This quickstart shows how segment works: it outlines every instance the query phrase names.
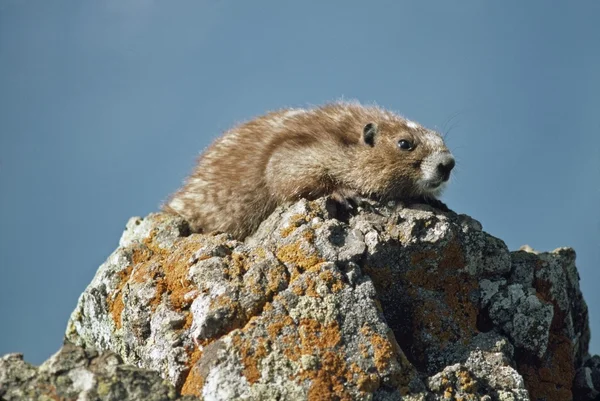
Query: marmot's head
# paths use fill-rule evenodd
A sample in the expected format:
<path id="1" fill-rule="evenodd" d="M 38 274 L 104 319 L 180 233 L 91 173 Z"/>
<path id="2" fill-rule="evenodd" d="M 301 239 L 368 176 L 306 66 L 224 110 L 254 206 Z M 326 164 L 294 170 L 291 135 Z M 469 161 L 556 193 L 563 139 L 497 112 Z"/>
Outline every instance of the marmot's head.
<path id="1" fill-rule="evenodd" d="M 419 196 L 437 198 L 442 192 L 455 165 L 455 161 L 440 135 L 411 121 L 397 117 L 382 119 L 378 121 L 369 122 L 363 126 L 362 133 L 363 150 L 368 157 L 362 164 L 368 163 L 372 174 L 373 184 L 373 192 L 385 198 L 394 198 L 410 196 Z"/>

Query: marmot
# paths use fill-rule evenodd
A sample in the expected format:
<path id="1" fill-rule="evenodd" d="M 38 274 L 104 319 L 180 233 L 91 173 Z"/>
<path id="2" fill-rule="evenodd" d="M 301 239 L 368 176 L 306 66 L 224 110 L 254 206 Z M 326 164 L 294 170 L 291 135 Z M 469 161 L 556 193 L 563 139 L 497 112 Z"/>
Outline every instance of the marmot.
<path id="1" fill-rule="evenodd" d="M 398 115 L 375 106 L 363 106 L 357 103 L 334 103 L 312 109 L 288 109 L 272 112 L 232 128 L 215 141 L 200 157 L 194 170 L 181 189 L 171 196 L 163 207 L 166 212 L 175 213 L 185 218 L 194 232 L 227 232 L 240 240 L 254 232 L 262 221 L 280 204 L 297 200 L 303 197 L 312 199 L 329 194 L 346 205 L 345 200 L 358 196 L 376 196 L 381 199 L 437 199 L 448 180 L 455 161 L 440 135 Z"/>

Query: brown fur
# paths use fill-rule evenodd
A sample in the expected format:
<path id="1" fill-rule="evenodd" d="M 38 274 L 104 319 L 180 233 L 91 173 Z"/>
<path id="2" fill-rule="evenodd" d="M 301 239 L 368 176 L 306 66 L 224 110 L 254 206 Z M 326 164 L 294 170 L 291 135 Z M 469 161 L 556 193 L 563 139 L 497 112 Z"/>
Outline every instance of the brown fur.
<path id="1" fill-rule="evenodd" d="M 255 231 L 258 226 L 278 205 L 304 197 L 311 199 L 330 194 L 343 198 L 358 194 L 366 196 L 377 195 L 387 200 L 424 195 L 416 183 L 422 177 L 421 164 L 424 158 L 433 152 L 448 152 L 439 136 L 388 111 L 375 107 L 366 107 L 358 104 L 336 103 L 309 110 L 283 110 L 270 113 L 235 127 L 216 140 L 199 158 L 197 165 L 183 187 L 177 191 L 163 207 L 165 211 L 182 215 L 189 223 L 193 231 L 218 231 L 230 233 L 240 239 Z M 363 140 L 363 129 L 367 123 L 376 123 L 377 131 L 372 147 Z M 399 139 L 409 139 L 415 146 L 409 153 L 398 148 Z"/>

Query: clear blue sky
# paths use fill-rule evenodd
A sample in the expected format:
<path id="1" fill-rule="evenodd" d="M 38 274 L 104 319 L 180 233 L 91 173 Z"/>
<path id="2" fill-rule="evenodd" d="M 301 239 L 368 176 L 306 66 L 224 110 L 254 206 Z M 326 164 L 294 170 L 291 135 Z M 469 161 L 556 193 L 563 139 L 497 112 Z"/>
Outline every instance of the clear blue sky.
<path id="1" fill-rule="evenodd" d="M 217 135 L 235 123 L 277 107 L 321 104 L 341 97 L 379 103 L 429 127 L 452 128 L 447 140 L 458 159 L 456 174 L 443 199 L 454 210 L 476 217 L 488 232 L 505 240 L 511 250 L 527 243 L 541 251 L 569 245 L 577 250 L 582 290 L 590 308 L 593 353 L 600 353 L 600 36 L 600 1 L 487 1 L 229 1 L 76 0 L 68 1 L 0 0 L 0 353 L 23 351 L 27 360 L 39 363 L 59 348 L 68 316 L 99 265 L 114 250 L 128 217 L 153 212 L 190 170 L 198 153 Z"/>

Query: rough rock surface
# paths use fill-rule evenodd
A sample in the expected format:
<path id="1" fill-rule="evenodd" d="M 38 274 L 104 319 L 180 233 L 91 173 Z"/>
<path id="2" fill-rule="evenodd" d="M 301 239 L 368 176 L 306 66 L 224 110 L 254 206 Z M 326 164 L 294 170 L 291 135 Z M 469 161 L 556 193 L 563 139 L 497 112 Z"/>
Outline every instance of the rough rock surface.
<path id="1" fill-rule="evenodd" d="M 117 249 L 99 269 L 71 316 L 65 337 L 78 347 L 114 352 L 128 364 L 157 372 L 175 386 L 178 394 L 198 396 L 206 400 L 248 399 L 252 400 L 592 400 L 599 395 L 600 360 L 587 354 L 589 335 L 586 305 L 580 292 L 574 251 L 565 247 L 549 253 L 536 253 L 530 248 L 510 253 L 502 241 L 483 232 L 480 224 L 468 216 L 436 210 L 424 205 L 382 205 L 365 201 L 353 214 L 337 208 L 334 201 L 325 198 L 314 201 L 303 200 L 274 212 L 244 244 L 224 234 L 212 235 L 189 234 L 186 224 L 178 218 L 158 213 L 130 220 Z M 4 366 L 18 363 L 14 357 L 5 357 Z M 0 387 L 6 382 L 0 365 Z"/>
<path id="2" fill-rule="evenodd" d="M 58 352 L 38 368 L 25 362 L 21 354 L 9 354 L 0 358 L 0 400 L 13 401 L 48 401 L 52 400 L 121 401 L 137 400 L 158 401 L 176 400 L 185 401 L 199 400 L 196 396 L 179 397 L 171 384 L 161 378 L 157 372 L 124 365 L 119 356 L 110 352 L 99 353 L 92 350 L 85 350 L 70 344 L 65 344 Z"/>

